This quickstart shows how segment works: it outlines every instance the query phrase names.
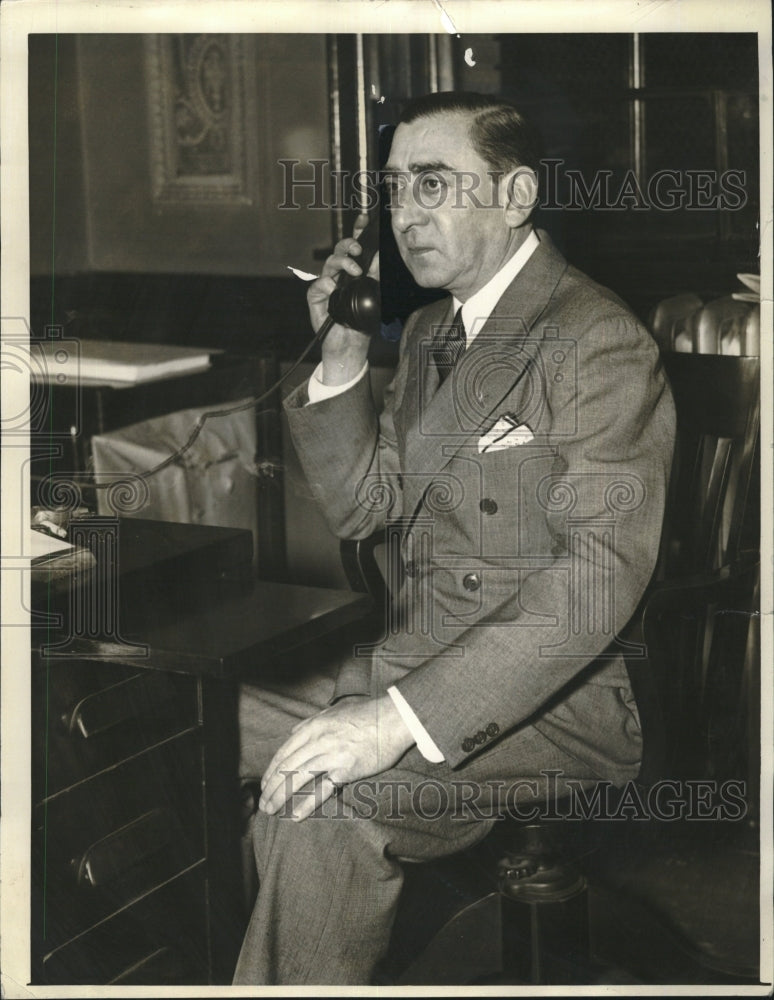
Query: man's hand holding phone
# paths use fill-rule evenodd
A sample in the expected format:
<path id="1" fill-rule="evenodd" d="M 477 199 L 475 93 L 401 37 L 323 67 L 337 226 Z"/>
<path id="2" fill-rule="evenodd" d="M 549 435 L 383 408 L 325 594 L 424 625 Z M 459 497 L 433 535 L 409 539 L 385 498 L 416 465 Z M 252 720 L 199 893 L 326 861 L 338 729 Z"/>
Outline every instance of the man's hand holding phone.
<path id="1" fill-rule="evenodd" d="M 357 259 L 363 252 L 357 238 L 363 231 L 368 220 L 368 216 L 359 216 L 354 230 L 355 236 L 341 240 L 323 266 L 321 277 L 310 285 L 307 295 L 311 322 L 314 330 L 318 331 L 328 317 L 328 305 L 331 294 L 337 290 L 339 276 L 343 273 L 359 278 L 363 272 Z M 346 325 L 334 323 L 322 344 L 323 382 L 327 385 L 342 385 L 356 377 L 363 367 L 366 361 L 370 339 L 369 335 Z M 367 271 L 369 277 L 379 279 L 379 256 L 377 251 Z"/>

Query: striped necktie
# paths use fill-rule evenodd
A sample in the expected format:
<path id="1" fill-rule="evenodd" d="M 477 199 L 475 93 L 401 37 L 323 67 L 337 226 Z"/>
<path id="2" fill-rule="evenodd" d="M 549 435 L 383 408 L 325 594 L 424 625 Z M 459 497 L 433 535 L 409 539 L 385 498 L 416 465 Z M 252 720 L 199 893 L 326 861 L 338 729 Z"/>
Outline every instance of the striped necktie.
<path id="1" fill-rule="evenodd" d="M 441 385 L 451 372 L 466 347 L 466 337 L 461 306 L 457 311 L 450 326 L 440 327 L 432 343 L 431 353 L 439 374 Z"/>

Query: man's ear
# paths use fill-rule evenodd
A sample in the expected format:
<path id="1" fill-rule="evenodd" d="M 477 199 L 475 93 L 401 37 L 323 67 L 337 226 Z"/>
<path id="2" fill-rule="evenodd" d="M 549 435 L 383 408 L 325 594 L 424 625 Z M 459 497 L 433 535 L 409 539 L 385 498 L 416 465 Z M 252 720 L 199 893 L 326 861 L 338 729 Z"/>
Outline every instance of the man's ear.
<path id="1" fill-rule="evenodd" d="M 504 176 L 501 189 L 504 198 L 505 220 L 510 227 L 516 228 L 526 222 L 536 205 L 538 197 L 538 182 L 535 172 L 527 166 L 520 166 Z"/>

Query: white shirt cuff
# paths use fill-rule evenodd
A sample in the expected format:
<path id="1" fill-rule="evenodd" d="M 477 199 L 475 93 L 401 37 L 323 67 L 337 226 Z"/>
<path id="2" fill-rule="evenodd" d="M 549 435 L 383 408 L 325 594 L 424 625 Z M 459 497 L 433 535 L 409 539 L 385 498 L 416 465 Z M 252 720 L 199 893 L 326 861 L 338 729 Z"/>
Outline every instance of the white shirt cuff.
<path id="1" fill-rule="evenodd" d="M 353 387 L 365 374 L 368 369 L 368 362 L 366 362 L 358 374 L 348 382 L 334 386 L 324 384 L 322 380 L 323 364 L 319 362 L 308 382 L 308 405 L 337 395 Z"/>
<path id="2" fill-rule="evenodd" d="M 404 723 L 409 730 L 416 743 L 418 749 L 425 759 L 432 763 L 442 763 L 445 758 L 398 689 L 392 685 L 387 690 Z"/>

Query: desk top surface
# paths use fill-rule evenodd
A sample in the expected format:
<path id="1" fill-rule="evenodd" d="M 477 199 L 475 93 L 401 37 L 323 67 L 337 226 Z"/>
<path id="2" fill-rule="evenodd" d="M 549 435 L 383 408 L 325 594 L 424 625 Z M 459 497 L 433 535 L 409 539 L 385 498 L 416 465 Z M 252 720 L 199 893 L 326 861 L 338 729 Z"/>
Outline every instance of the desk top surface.
<path id="1" fill-rule="evenodd" d="M 366 617 L 373 607 L 371 597 L 357 592 L 266 581 L 223 581 L 222 574 L 236 558 L 244 562 L 244 542 L 250 538 L 248 531 L 133 520 L 121 522 L 119 557 L 122 597 L 142 613 L 124 616 L 118 635 L 96 639 L 84 634 L 58 639 L 48 632 L 44 640 L 53 656 L 107 659 L 144 668 L 224 678 L 267 661 L 281 653 L 335 631 Z"/>
<path id="2" fill-rule="evenodd" d="M 126 635 L 127 641 L 145 642 L 149 646 L 148 667 L 173 671 L 226 677 L 244 668 L 255 666 L 289 649 L 313 640 L 363 618 L 372 608 L 372 601 L 367 595 L 355 592 L 261 581 L 257 581 L 246 593 L 228 599 L 202 612 L 191 614 L 142 634 Z"/>
<path id="3" fill-rule="evenodd" d="M 75 637 L 50 652 L 54 655 L 85 659 L 105 659 L 142 668 L 226 679 L 245 669 L 258 667 L 284 652 L 319 638 L 364 618 L 374 607 L 369 596 L 355 592 L 259 581 L 249 591 L 226 600 L 204 611 L 181 616 L 173 621 L 141 630 L 122 633 L 119 641 Z"/>

